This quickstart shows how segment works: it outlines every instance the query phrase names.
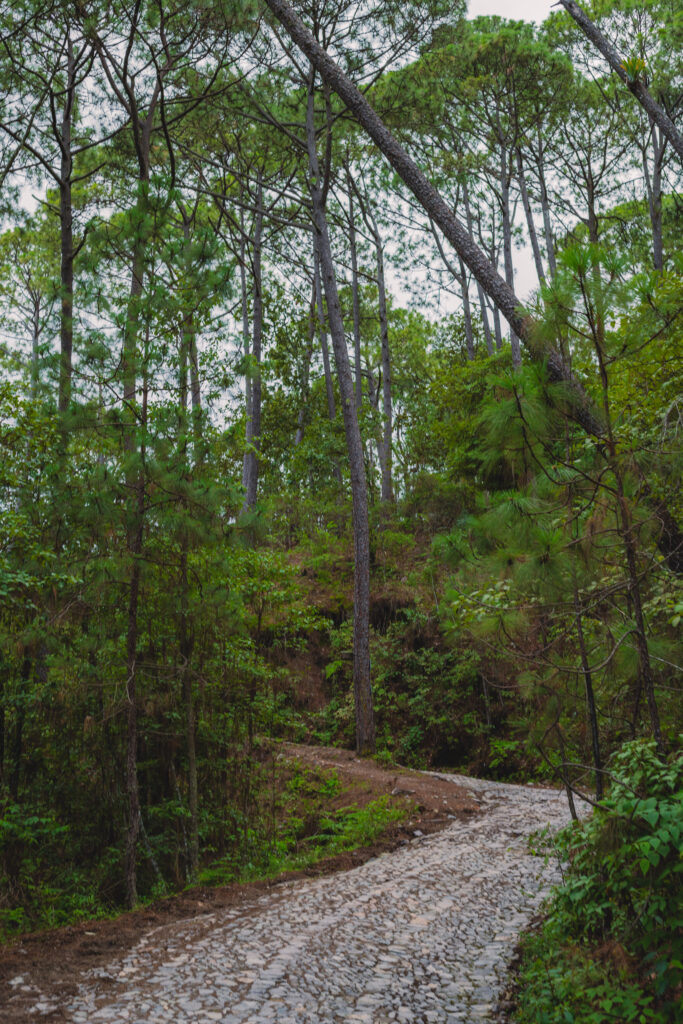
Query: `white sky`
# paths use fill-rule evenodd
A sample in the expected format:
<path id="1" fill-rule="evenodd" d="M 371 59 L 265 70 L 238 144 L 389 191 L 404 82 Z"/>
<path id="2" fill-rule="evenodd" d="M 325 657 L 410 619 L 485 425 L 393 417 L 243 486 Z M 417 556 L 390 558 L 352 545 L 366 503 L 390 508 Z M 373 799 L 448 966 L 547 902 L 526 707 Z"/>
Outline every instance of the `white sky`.
<path id="1" fill-rule="evenodd" d="M 482 15 L 499 15 L 509 19 L 542 22 L 551 13 L 551 6 L 554 0 L 520 0 L 516 2 L 509 0 L 468 0 L 468 17 L 472 18 Z"/>

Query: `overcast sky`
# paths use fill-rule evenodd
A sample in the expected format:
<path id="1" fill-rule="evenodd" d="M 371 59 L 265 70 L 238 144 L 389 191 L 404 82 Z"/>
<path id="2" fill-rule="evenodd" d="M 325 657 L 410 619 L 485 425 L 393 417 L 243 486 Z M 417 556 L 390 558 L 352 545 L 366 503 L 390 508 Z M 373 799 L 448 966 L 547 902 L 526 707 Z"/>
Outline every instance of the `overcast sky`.
<path id="1" fill-rule="evenodd" d="M 511 19 L 541 22 L 550 14 L 552 0 L 501 0 L 468 0 L 468 17 L 473 18 L 480 15 L 498 15 Z"/>

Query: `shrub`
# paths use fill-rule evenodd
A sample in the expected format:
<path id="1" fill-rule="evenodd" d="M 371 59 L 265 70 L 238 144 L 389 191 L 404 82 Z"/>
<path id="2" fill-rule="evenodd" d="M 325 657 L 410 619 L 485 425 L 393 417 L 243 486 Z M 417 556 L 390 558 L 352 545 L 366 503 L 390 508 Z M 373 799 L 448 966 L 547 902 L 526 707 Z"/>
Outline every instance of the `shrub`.
<path id="1" fill-rule="evenodd" d="M 658 756 L 653 742 L 634 741 L 625 745 L 613 761 L 610 792 L 589 820 L 569 826 L 557 837 L 558 850 L 568 865 L 565 878 L 553 897 L 542 934 L 527 941 L 521 975 L 520 1022 L 600 1024 L 604 1021 L 681 1021 L 680 998 L 683 979 L 683 859 L 683 752 L 665 761 Z"/>

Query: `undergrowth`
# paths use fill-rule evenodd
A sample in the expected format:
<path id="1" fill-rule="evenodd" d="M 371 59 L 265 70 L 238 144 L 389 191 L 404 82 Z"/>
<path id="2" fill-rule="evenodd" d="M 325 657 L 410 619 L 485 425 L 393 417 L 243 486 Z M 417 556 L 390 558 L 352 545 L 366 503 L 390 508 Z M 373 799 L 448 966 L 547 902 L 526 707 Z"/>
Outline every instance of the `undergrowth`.
<path id="1" fill-rule="evenodd" d="M 274 758 L 260 773 L 255 813 L 232 821 L 233 840 L 221 851 L 210 842 L 216 828 L 209 823 L 200 833 L 204 838 L 201 851 L 203 865 L 197 882 L 204 885 L 216 885 L 269 878 L 289 870 L 303 869 L 325 858 L 374 843 L 390 824 L 408 817 L 414 807 L 406 802 L 381 797 L 359 806 L 369 794 L 357 787 L 352 793 L 345 790 L 336 770 L 313 769 L 296 760 Z M 0 818 L 0 864 L 8 861 L 16 847 L 24 850 L 17 878 L 21 887 L 14 905 L 0 897 L 0 943 L 29 931 L 59 927 L 87 919 L 106 918 L 120 914 L 120 905 L 107 896 L 106 880 L 118 867 L 119 851 L 112 849 L 88 870 L 76 867 L 68 856 L 69 830 L 50 817 L 27 816 L 12 807 Z M 156 835 L 150 837 L 164 874 L 150 885 L 141 902 L 146 903 L 184 889 L 186 880 L 176 878 L 168 868 Z M 49 857 L 52 871 L 43 870 L 43 859 Z M 0 870 L 0 893 L 4 881 Z"/>
<path id="2" fill-rule="evenodd" d="M 325 858 L 372 844 L 393 823 L 404 819 L 413 808 L 408 802 L 396 803 L 384 795 L 360 807 L 353 803 L 335 808 L 328 806 L 331 798 L 343 799 L 344 795 L 337 771 L 313 771 L 294 763 L 294 773 L 283 789 L 279 802 L 277 822 L 268 839 L 249 829 L 240 859 L 225 857 L 217 860 L 201 872 L 199 880 L 201 884 L 223 884 L 235 881 L 248 881 L 273 877 L 287 871 L 303 869 Z"/>
<path id="3" fill-rule="evenodd" d="M 609 794 L 588 821 L 565 828 L 556 841 L 558 853 L 567 866 L 564 881 L 552 897 L 543 929 L 524 941 L 519 981 L 517 1024 L 669 1024 L 683 1021 L 683 752 L 664 761 L 658 756 L 653 742 L 629 742 L 614 759 Z"/>

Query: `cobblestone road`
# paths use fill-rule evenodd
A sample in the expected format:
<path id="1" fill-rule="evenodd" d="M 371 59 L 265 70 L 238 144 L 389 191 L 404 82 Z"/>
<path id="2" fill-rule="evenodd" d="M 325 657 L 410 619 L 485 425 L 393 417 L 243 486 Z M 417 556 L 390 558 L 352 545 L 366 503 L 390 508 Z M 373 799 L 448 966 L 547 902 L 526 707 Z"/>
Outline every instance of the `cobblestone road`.
<path id="1" fill-rule="evenodd" d="M 125 959 L 82 986 L 69 1011 L 73 1024 L 205 1024 L 216 1021 L 225 1024 L 291 1024 L 417 1022 L 445 1024 L 481 1021 L 492 1015 L 516 938 L 554 879 L 556 869 L 528 853 L 527 836 L 547 824 L 557 829 L 569 819 L 564 795 L 554 791 L 493 783 L 456 776 L 441 776 L 466 787 L 487 812 L 429 837 L 417 837 L 404 847 L 345 873 L 286 884 L 255 900 L 249 907 L 165 926 L 149 933 Z"/>

